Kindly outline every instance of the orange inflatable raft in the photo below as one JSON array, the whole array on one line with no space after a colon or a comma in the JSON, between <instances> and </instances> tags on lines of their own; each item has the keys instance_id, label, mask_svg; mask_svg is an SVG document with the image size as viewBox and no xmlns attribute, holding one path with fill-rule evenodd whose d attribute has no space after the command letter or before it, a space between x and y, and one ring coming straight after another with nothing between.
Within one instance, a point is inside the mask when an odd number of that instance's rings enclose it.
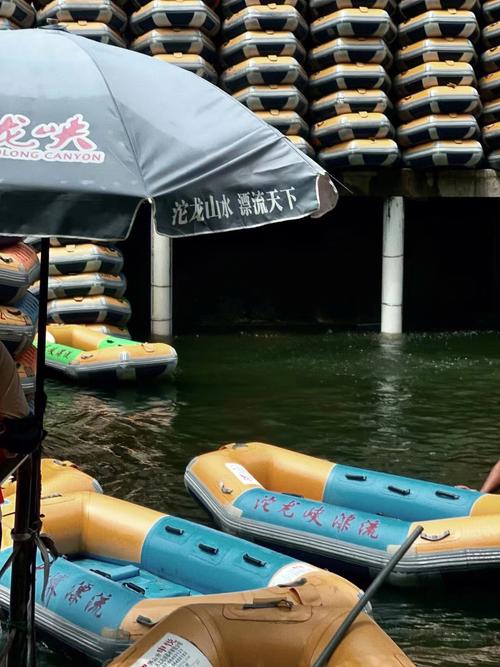
<instances>
[{"instance_id":1,"label":"orange inflatable raft","mask_svg":"<svg viewBox=\"0 0 500 667\"><path fill-rule=\"evenodd\" d=\"M47 330L46 357L46 366L74 380L87 381L120 381L129 379L146 380L165 375L172 375L177 365L177 354L174 348L164 343L142 343L100 333L78 325L48 325Z\"/></svg>"},{"instance_id":2,"label":"orange inflatable raft","mask_svg":"<svg viewBox=\"0 0 500 667\"><path fill-rule=\"evenodd\" d=\"M359 573L372 576L384 567L394 552L420 524L425 530L389 576L394 584L409 585L434 582L450 576L471 577L474 572L492 576L500 571L500 497L475 491L335 463L263 443L251 442L228 445L218 450L204 454L192 460L185 473L185 485L224 530L274 546L341 571L348 565L351 575L356 567Z\"/></svg>"}]
</instances>

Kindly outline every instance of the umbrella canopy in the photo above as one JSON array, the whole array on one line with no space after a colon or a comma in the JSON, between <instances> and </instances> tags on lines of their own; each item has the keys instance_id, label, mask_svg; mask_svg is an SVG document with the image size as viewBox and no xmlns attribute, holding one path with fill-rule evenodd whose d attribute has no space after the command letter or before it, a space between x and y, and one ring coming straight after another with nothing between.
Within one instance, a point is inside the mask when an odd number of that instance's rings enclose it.
<instances>
[{"instance_id":1,"label":"umbrella canopy","mask_svg":"<svg viewBox=\"0 0 500 667\"><path fill-rule=\"evenodd\" d=\"M117 241L126 238L141 202L150 201L159 232L173 237L252 227L273 222L321 215L335 206L338 195L326 172L294 147L283 135L263 122L227 94L193 74L143 55L98 43L55 28L0 32L0 85L2 92L0 119L0 236L45 236L42 242L37 372L35 414L42 425L44 407L43 378L49 246L47 236ZM34 627L35 543L40 545L40 445L19 470L16 504L9 632L0 660L7 667L34 665Z\"/></svg>"},{"instance_id":2,"label":"umbrella canopy","mask_svg":"<svg viewBox=\"0 0 500 667\"><path fill-rule=\"evenodd\" d=\"M108 46L54 28L0 32L2 110L0 120L0 215L2 234L77 237L120 240L126 237L139 204L146 199L152 203L158 231L173 237L242 228L326 213L336 204L337 192L324 170L293 146L290 141L220 89L182 69L141 54Z\"/></svg>"}]
</instances>

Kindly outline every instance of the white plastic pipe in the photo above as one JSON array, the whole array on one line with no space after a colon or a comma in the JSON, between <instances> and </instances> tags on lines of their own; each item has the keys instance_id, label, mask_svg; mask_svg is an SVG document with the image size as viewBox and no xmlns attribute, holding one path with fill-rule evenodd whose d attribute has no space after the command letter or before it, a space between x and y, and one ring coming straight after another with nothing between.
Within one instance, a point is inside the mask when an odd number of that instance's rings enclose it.
<instances>
[{"instance_id":1,"label":"white plastic pipe","mask_svg":"<svg viewBox=\"0 0 500 667\"><path fill-rule=\"evenodd\" d=\"M151 339L155 341L166 341L172 336L172 240L168 237L158 234L152 221L151 228L151 320L150 324L151 334Z\"/></svg>"},{"instance_id":2,"label":"white plastic pipe","mask_svg":"<svg viewBox=\"0 0 500 667\"><path fill-rule=\"evenodd\" d=\"M381 333L396 334L402 334L403 271L404 259L404 202L403 197L389 197L384 201L383 214L382 288L381 309Z\"/></svg>"}]
</instances>

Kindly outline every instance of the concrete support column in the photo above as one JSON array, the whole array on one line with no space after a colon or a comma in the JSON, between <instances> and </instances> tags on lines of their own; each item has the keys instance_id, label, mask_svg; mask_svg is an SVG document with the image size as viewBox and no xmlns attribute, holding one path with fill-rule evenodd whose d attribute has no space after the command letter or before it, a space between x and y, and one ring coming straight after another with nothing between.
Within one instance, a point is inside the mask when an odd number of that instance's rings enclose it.
<instances>
[{"instance_id":1,"label":"concrete support column","mask_svg":"<svg viewBox=\"0 0 500 667\"><path fill-rule=\"evenodd\" d=\"M164 341L170 339L172 335L172 239L157 233L153 220L151 226L151 320L150 325L152 341Z\"/></svg>"},{"instance_id":2,"label":"concrete support column","mask_svg":"<svg viewBox=\"0 0 500 667\"><path fill-rule=\"evenodd\" d=\"M403 271L404 257L404 197L397 196L388 198L384 201L383 212L382 291L381 304L381 333L396 334L402 334Z\"/></svg>"}]
</instances>

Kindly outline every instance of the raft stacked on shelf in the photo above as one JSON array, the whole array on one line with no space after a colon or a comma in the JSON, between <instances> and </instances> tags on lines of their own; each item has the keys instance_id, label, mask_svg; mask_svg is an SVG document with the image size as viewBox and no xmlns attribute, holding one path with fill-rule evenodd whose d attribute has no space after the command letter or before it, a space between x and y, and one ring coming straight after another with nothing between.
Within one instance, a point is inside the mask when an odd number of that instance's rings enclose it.
<instances>
[{"instance_id":1,"label":"raft stacked on shelf","mask_svg":"<svg viewBox=\"0 0 500 667\"><path fill-rule=\"evenodd\" d=\"M218 75L214 65L216 58L216 48L213 40L220 30L220 20L214 9L202 0L153 0L143 6L139 3L139 8L130 15L130 31L136 36L131 43L130 48L138 52L150 55L156 59L182 67L215 84L218 80Z\"/></svg>"},{"instance_id":2,"label":"raft stacked on shelf","mask_svg":"<svg viewBox=\"0 0 500 667\"><path fill-rule=\"evenodd\" d=\"M49 322L65 324L80 324L104 327L103 333L129 336L124 329L131 315L130 303L123 297L126 287L126 279L120 272L123 266L123 256L117 248L84 242L83 243L53 246L50 250L50 259L47 314ZM37 282L31 289L36 295L39 288Z\"/></svg>"},{"instance_id":3,"label":"raft stacked on shelf","mask_svg":"<svg viewBox=\"0 0 500 667\"><path fill-rule=\"evenodd\" d=\"M27 291L39 275L39 263L36 253L29 245L14 242L8 245L0 245L0 339L5 345L16 361L16 366L24 391L29 399L34 392L36 365L36 353L32 344L36 331L38 316L38 299Z\"/></svg>"},{"instance_id":4,"label":"raft stacked on shelf","mask_svg":"<svg viewBox=\"0 0 500 667\"><path fill-rule=\"evenodd\" d=\"M296 146L310 156L314 156L314 151L308 142L309 128L305 118L308 105L304 92L307 86L307 75L304 68L306 53L303 43L308 33L308 26L303 14L306 8L306 0L283 0L282 5L257 0L221 0L224 17L222 29L223 44L220 51L221 68L225 68L221 75L221 86L261 118L290 138Z\"/></svg>"},{"instance_id":5,"label":"raft stacked on shelf","mask_svg":"<svg viewBox=\"0 0 500 667\"><path fill-rule=\"evenodd\" d=\"M31 4L25 0L0 0L0 30L9 30L21 28L32 28L35 22L35 12Z\"/></svg>"},{"instance_id":6,"label":"raft stacked on shelf","mask_svg":"<svg viewBox=\"0 0 500 667\"><path fill-rule=\"evenodd\" d=\"M500 169L500 4L499 0L486 0L482 6L482 13L484 26L482 30L482 43L484 50L481 55L482 77L479 82L480 93L483 104L483 113L481 117L483 144L487 152L488 164L495 169Z\"/></svg>"},{"instance_id":7,"label":"raft stacked on shelf","mask_svg":"<svg viewBox=\"0 0 500 667\"><path fill-rule=\"evenodd\" d=\"M319 159L327 169L364 166L383 167L394 165L399 160L399 150L394 140L394 128L388 116L392 108L387 94L391 85L387 70L392 65L392 56L388 45L395 39L396 29L391 17L395 8L394 0L371 0L361 4L354 0L311 0L310 4L313 20L311 24L311 38L315 45L309 53L311 112L312 125L311 132L313 144L319 148Z\"/></svg>"},{"instance_id":8,"label":"raft stacked on shelf","mask_svg":"<svg viewBox=\"0 0 500 667\"><path fill-rule=\"evenodd\" d=\"M396 133L405 164L413 168L454 167L476 167L483 158L483 150L479 140L479 127L476 119L481 111L481 106L474 69L477 58L474 44L480 32L474 11L478 0L401 0L399 7L402 19L398 29L400 47L395 56L395 64L399 72L394 78L394 92L398 98L397 109L401 124Z\"/></svg>"},{"instance_id":9,"label":"raft stacked on shelf","mask_svg":"<svg viewBox=\"0 0 500 667\"><path fill-rule=\"evenodd\" d=\"M127 26L127 15L122 7L124 0L80 0L54 0L47 2L43 0L37 0L38 9L37 14L37 21L40 26L55 20L70 32L104 43L126 48L127 44L124 34Z\"/></svg>"}]
</instances>

